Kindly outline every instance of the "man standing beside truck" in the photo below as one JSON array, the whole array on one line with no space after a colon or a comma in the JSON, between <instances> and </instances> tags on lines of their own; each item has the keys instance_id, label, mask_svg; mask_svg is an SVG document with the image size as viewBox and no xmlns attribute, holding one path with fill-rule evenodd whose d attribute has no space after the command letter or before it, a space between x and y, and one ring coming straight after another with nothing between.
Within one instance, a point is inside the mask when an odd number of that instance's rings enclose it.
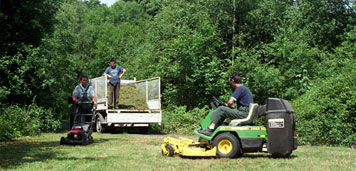
<instances>
[{"instance_id":1,"label":"man standing beside truck","mask_svg":"<svg viewBox=\"0 0 356 171\"><path fill-rule=\"evenodd\" d=\"M109 79L110 94L109 97L109 104L108 108L111 109L113 108L112 105L114 101L114 108L117 109L118 109L119 98L120 84L121 79L125 73L126 71L125 69L119 66L115 65L115 61L116 60L112 59L110 61L110 66L108 67L107 68L103 74L103 75L108 77ZM113 96L114 93L114 98Z\"/></svg>"},{"instance_id":2,"label":"man standing beside truck","mask_svg":"<svg viewBox=\"0 0 356 171\"><path fill-rule=\"evenodd\" d=\"M80 78L80 84L76 86L74 90L73 89L72 99L73 105L70 118L70 129L72 129L72 127L74 120L74 116L77 114L81 114L90 113L90 111L93 107L93 104L96 108L97 106L97 102L96 95L92 86L90 86L88 82L88 78L89 77L84 74L82 74Z\"/></svg>"}]
</instances>

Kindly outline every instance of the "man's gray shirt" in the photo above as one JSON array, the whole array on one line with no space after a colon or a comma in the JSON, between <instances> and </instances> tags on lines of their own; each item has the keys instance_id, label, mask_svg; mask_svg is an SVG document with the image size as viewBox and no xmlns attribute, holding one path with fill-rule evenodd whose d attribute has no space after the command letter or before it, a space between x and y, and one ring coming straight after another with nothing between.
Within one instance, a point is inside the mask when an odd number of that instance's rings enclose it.
<instances>
[{"instance_id":1,"label":"man's gray shirt","mask_svg":"<svg viewBox=\"0 0 356 171\"><path fill-rule=\"evenodd\" d=\"M120 72L121 74L124 70L125 69L119 66L115 66L115 68L107 67L107 68L104 73L108 74L113 77L109 79L109 82L112 83L120 83L121 79L120 78Z\"/></svg>"},{"instance_id":2,"label":"man's gray shirt","mask_svg":"<svg viewBox=\"0 0 356 171\"><path fill-rule=\"evenodd\" d=\"M96 96L96 95L92 86L91 85L90 87L88 83L85 88L84 86L83 88L82 84L80 84L76 86L73 92L73 96L78 97L76 98L80 101L82 101L83 97L85 91L88 86L89 86L89 87L87 91L87 95L88 99L90 99L94 96Z\"/></svg>"}]
</instances>

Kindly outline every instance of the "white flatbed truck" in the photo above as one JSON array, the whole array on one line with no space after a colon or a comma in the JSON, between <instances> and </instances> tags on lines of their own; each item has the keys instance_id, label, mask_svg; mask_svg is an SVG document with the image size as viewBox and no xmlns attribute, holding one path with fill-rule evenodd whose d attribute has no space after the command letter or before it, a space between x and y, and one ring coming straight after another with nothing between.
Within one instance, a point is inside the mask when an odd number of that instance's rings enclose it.
<instances>
[{"instance_id":1,"label":"white flatbed truck","mask_svg":"<svg viewBox=\"0 0 356 171\"><path fill-rule=\"evenodd\" d=\"M120 86L130 86L135 88L145 97L147 105L149 109L108 109L108 80L106 76L103 76L91 79L90 78L90 82L96 92L98 104L95 117L95 125L96 131L100 133L104 132L109 129L114 128L143 128L143 130L148 130L150 124L161 124L162 116L161 107L160 84L160 77L158 77L142 80L136 81L136 77L134 80L121 80Z\"/></svg>"}]
</instances>

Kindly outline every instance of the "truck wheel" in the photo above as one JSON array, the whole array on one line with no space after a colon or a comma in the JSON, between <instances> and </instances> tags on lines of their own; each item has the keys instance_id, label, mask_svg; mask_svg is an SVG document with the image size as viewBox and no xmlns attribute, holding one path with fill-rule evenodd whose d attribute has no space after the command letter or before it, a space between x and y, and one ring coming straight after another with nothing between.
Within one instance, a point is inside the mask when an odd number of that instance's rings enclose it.
<instances>
[{"instance_id":1,"label":"truck wheel","mask_svg":"<svg viewBox=\"0 0 356 171\"><path fill-rule=\"evenodd\" d=\"M97 117L96 120L96 132L100 133L104 133L105 132L105 128L106 127L102 126L100 119L100 117Z\"/></svg>"},{"instance_id":2,"label":"truck wheel","mask_svg":"<svg viewBox=\"0 0 356 171\"><path fill-rule=\"evenodd\" d=\"M217 156L225 158L231 158L238 157L242 155L242 152L241 147L239 141L236 136L230 133L227 132L225 133L220 134L214 138L213 143L213 147L214 145L217 149Z\"/></svg>"}]
</instances>

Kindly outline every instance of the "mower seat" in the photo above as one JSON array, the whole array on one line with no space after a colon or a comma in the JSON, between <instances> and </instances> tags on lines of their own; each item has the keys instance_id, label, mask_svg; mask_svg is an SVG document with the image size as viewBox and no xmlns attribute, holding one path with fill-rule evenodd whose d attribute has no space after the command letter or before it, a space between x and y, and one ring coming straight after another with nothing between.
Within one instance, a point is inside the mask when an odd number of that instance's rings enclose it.
<instances>
[{"instance_id":1,"label":"mower seat","mask_svg":"<svg viewBox=\"0 0 356 171\"><path fill-rule=\"evenodd\" d=\"M242 119L235 119L230 122L230 126L237 126L248 125L253 124L253 123L256 119L258 115L257 112L258 114L258 104L254 103L252 104L250 104L248 116L246 118Z\"/></svg>"}]
</instances>

